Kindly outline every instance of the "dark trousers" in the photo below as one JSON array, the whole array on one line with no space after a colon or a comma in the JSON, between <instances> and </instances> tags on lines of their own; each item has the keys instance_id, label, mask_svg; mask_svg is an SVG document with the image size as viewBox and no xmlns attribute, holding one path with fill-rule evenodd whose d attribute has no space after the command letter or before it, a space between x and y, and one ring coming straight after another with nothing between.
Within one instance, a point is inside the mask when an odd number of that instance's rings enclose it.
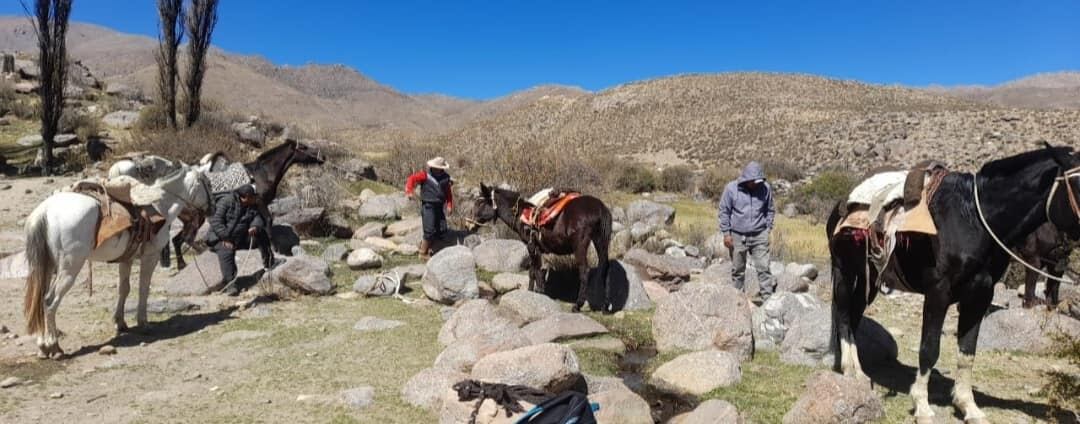
<instances>
[{"instance_id":1,"label":"dark trousers","mask_svg":"<svg viewBox=\"0 0 1080 424\"><path fill-rule=\"evenodd\" d=\"M219 242L214 246L214 250L218 258L221 272L223 278L222 285L226 285L233 281L237 276L238 271L235 256L238 249L247 249L250 244L259 250L264 266L268 268L272 265L273 257L269 240L264 231L260 230L256 234L253 242L246 234L236 240L232 241L234 248L231 249L226 247L223 242Z\"/></svg>"},{"instance_id":2,"label":"dark trousers","mask_svg":"<svg viewBox=\"0 0 1080 424\"><path fill-rule=\"evenodd\" d=\"M432 241L440 238L447 229L445 210L445 203L425 202L421 202L421 213L423 232L423 240L428 241Z\"/></svg>"}]
</instances>

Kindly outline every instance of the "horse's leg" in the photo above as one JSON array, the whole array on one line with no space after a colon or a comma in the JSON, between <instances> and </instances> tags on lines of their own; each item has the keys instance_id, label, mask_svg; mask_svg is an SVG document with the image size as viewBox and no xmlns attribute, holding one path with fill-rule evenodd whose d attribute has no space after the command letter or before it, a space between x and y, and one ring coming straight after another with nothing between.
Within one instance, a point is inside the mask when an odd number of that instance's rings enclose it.
<instances>
[{"instance_id":1,"label":"horse's leg","mask_svg":"<svg viewBox=\"0 0 1080 424\"><path fill-rule=\"evenodd\" d=\"M1024 296L1022 304L1023 308L1030 308L1036 305L1037 303L1036 287L1038 278L1039 277L1037 273L1029 269L1025 269L1025 275ZM1040 267L1038 258L1031 261L1034 262L1033 266Z\"/></svg>"},{"instance_id":2,"label":"horse's leg","mask_svg":"<svg viewBox=\"0 0 1080 424\"><path fill-rule=\"evenodd\" d=\"M986 289L980 288L973 290L959 302L958 307L959 316L957 332L958 350L956 378L952 393L953 403L964 415L965 424L988 423L984 414L976 405L972 389L972 370L975 358L979 330L982 319L989 307L993 294L992 283L987 276L976 282L976 287L990 287Z\"/></svg>"},{"instance_id":3,"label":"horse's leg","mask_svg":"<svg viewBox=\"0 0 1080 424\"><path fill-rule=\"evenodd\" d=\"M61 262L58 272L57 280L59 284L53 286L46 298L45 323L45 331L42 339L39 339L39 347L43 356L48 358L62 356L64 353L59 345L59 339L61 332L58 328L56 320L56 313L61 303L63 298L74 284L80 270L86 259L74 261L69 257L66 261Z\"/></svg>"},{"instance_id":4,"label":"horse's leg","mask_svg":"<svg viewBox=\"0 0 1080 424\"><path fill-rule=\"evenodd\" d=\"M1057 307L1060 301L1059 294L1060 281L1051 279L1047 279L1046 286L1044 290L1045 300L1048 307L1052 309ZM1055 277L1060 278L1064 275L1064 271L1059 270L1062 268L1058 268L1048 272ZM1067 260L1066 258L1061 260Z\"/></svg>"},{"instance_id":5,"label":"horse's leg","mask_svg":"<svg viewBox=\"0 0 1080 424\"><path fill-rule=\"evenodd\" d=\"M928 290L924 297L922 328L919 355L919 368L914 382L911 387L910 392L914 402L916 423L925 424L933 423L934 413L929 404L928 385L931 373L939 357L941 333L948 306L947 295L940 290Z\"/></svg>"},{"instance_id":6,"label":"horse's leg","mask_svg":"<svg viewBox=\"0 0 1080 424\"><path fill-rule=\"evenodd\" d=\"M597 283L602 285L604 295L603 302L600 309L606 314L614 313L614 306L612 302L611 285L609 279L609 271L610 267L608 246L609 248L609 241L602 238L594 242L594 248L596 249L598 260L598 276L599 280ZM591 309L594 306L590 305Z\"/></svg>"},{"instance_id":7,"label":"horse's leg","mask_svg":"<svg viewBox=\"0 0 1080 424\"><path fill-rule=\"evenodd\" d=\"M118 293L117 303L114 315L114 322L117 333L122 333L128 331L128 327L125 318L125 309L126 299L130 291L130 278L132 263L128 261L119 263L118 270L119 274Z\"/></svg>"},{"instance_id":8,"label":"horse's leg","mask_svg":"<svg viewBox=\"0 0 1080 424\"><path fill-rule=\"evenodd\" d=\"M168 269L171 265L170 260L171 262L171 253L168 246L164 247L166 248L161 249L160 256L160 261L159 263L162 268Z\"/></svg>"},{"instance_id":9,"label":"horse's leg","mask_svg":"<svg viewBox=\"0 0 1080 424\"><path fill-rule=\"evenodd\" d=\"M184 232L180 232L182 233L172 239L172 245L174 249L177 263L177 270L183 270L186 266L186 262L183 257L182 247L185 241Z\"/></svg>"},{"instance_id":10,"label":"horse's leg","mask_svg":"<svg viewBox=\"0 0 1080 424\"><path fill-rule=\"evenodd\" d=\"M839 344L839 349L832 349L834 356L834 368L847 376L863 379L867 379L859 363L854 333L865 309L866 298L864 294L865 282L860 291L859 283L866 279L862 276L865 269L865 262L860 253L854 254L837 252L833 255L844 255L843 259L834 259L832 273L833 279L832 324L832 343ZM854 264L841 263L841 260L853 260ZM839 250L840 246L835 249Z\"/></svg>"},{"instance_id":11,"label":"horse's leg","mask_svg":"<svg viewBox=\"0 0 1080 424\"><path fill-rule=\"evenodd\" d=\"M529 291L540 293L545 293L545 284L543 280L542 269L542 255L537 251L530 248L529 254L530 258L530 268L529 275L530 279L529 286Z\"/></svg>"},{"instance_id":12,"label":"horse's leg","mask_svg":"<svg viewBox=\"0 0 1080 424\"><path fill-rule=\"evenodd\" d=\"M590 283L589 278L589 269L588 252L589 244L587 240L579 242L574 252L575 260L577 264L580 284L578 293L575 305L572 309L573 312L580 312L586 300L588 289Z\"/></svg>"},{"instance_id":13,"label":"horse's leg","mask_svg":"<svg viewBox=\"0 0 1080 424\"><path fill-rule=\"evenodd\" d=\"M136 317L138 326L141 330L145 330L148 324L147 313L147 304L151 280L155 267L155 259L152 253L150 254L144 254L141 258L140 267L138 300Z\"/></svg>"}]
</instances>

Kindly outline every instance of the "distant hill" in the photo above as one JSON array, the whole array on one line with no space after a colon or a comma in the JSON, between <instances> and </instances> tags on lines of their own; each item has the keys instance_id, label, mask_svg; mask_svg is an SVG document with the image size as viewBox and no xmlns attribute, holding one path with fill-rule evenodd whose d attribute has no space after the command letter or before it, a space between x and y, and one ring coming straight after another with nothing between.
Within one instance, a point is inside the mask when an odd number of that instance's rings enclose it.
<instances>
[{"instance_id":1,"label":"distant hill","mask_svg":"<svg viewBox=\"0 0 1080 424\"><path fill-rule=\"evenodd\" d=\"M671 162L671 158L703 165L737 165L753 159L788 162L807 169L834 167L861 169L886 163L909 164L930 157L947 160L957 166L969 168L985 160L1032 148L1042 139L1060 143L1074 143L1080 133L1080 111L1013 111L920 89L877 85L792 74L734 73L678 76L630 83L592 94L583 93L547 96L532 104L469 123L463 127L428 139L441 144L458 143L469 153L501 148L514 153L548 147L564 155L579 156L601 154L632 156L646 160Z\"/></svg>"},{"instance_id":2,"label":"distant hill","mask_svg":"<svg viewBox=\"0 0 1080 424\"><path fill-rule=\"evenodd\" d=\"M996 104L1001 106L1021 108L1064 109L1080 109L1080 72L1058 72L1035 75L993 86L934 87L933 90L966 99Z\"/></svg>"}]
</instances>

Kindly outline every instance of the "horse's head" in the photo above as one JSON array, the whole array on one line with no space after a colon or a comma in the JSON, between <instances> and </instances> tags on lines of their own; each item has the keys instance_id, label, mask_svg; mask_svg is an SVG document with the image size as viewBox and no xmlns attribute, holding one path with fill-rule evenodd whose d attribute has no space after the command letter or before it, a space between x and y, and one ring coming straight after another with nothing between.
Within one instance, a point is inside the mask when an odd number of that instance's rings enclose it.
<instances>
[{"instance_id":1,"label":"horse's head","mask_svg":"<svg viewBox=\"0 0 1080 424\"><path fill-rule=\"evenodd\" d=\"M469 226L469 231L475 231L478 227L487 225L492 222L497 218L497 204L496 193L494 189L482 183L481 182L479 195L475 201L472 216L466 221Z\"/></svg>"},{"instance_id":2,"label":"horse's head","mask_svg":"<svg viewBox=\"0 0 1080 424\"><path fill-rule=\"evenodd\" d=\"M296 142L294 142L292 162L297 164L306 165L310 164L319 165L323 164L325 161L322 157L318 149L313 148L304 143Z\"/></svg>"},{"instance_id":3,"label":"horse's head","mask_svg":"<svg viewBox=\"0 0 1080 424\"><path fill-rule=\"evenodd\" d=\"M1073 240L1080 240L1080 160L1071 148L1056 148L1046 143L1047 148L1060 170L1055 187L1047 201L1047 217L1049 221Z\"/></svg>"}]
</instances>

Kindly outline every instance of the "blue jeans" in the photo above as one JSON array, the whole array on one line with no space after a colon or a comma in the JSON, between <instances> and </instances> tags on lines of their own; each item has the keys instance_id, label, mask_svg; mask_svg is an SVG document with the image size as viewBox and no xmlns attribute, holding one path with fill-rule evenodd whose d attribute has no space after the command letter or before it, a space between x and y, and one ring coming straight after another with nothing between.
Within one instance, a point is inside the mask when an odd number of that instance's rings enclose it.
<instances>
[{"instance_id":1,"label":"blue jeans","mask_svg":"<svg viewBox=\"0 0 1080 424\"><path fill-rule=\"evenodd\" d=\"M766 230L756 234L742 234L732 233L733 244L732 255L732 281L737 289L744 290L745 282L745 275L747 264L747 256L749 255L757 272L761 296L768 296L775 292L776 284L770 269L770 244L769 231Z\"/></svg>"}]
</instances>

